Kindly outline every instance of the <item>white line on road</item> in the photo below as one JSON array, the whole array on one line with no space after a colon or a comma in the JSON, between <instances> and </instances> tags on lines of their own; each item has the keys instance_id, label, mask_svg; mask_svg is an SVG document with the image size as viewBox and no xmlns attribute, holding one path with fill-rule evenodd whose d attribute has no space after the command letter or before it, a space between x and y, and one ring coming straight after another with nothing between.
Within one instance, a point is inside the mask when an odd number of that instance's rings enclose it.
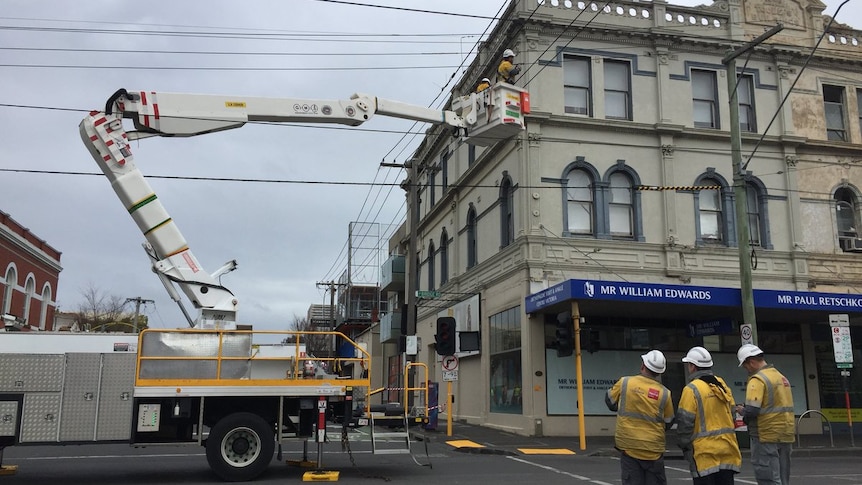
<instances>
[{"instance_id":1,"label":"white line on road","mask_svg":"<svg viewBox=\"0 0 862 485\"><path fill-rule=\"evenodd\" d=\"M612 485L612 484L598 480L594 480L588 477L583 476L564 471L553 467L532 462L521 458L513 457L509 456L508 458L514 461L530 465L537 467L560 474L572 477L579 480L586 481L599 485Z\"/></svg>"}]
</instances>

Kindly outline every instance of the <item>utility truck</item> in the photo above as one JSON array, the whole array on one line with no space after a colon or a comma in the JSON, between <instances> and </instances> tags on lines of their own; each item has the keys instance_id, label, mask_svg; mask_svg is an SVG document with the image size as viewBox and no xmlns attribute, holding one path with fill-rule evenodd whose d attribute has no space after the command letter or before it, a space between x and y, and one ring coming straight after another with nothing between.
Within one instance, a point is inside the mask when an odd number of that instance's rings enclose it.
<instances>
[{"instance_id":1,"label":"utility truck","mask_svg":"<svg viewBox=\"0 0 862 485\"><path fill-rule=\"evenodd\" d=\"M0 449L11 445L124 441L136 446L187 444L204 446L210 468L225 481L253 480L268 467L277 447L290 440L317 441L319 450L325 439L325 412L336 403L343 403L345 427L353 416L353 395L365 396L365 414L373 424L374 415L368 406L372 392L368 372L371 357L364 348L340 333L255 331L237 323L238 298L219 281L221 276L237 268L232 260L208 274L134 162L130 142L150 137L189 137L237 128L252 122L285 123L333 123L356 126L380 115L450 126L456 136L471 144L488 146L524 131L524 115L530 110L527 91L501 82L484 92L453 98L451 110L434 110L357 93L346 100L287 99L119 90L107 100L104 111L92 111L79 125L80 136L146 240L143 245L154 271L187 320L189 329L145 330L133 341L126 336L73 336L47 335L0 334ZM316 359L304 354L305 343L313 336L322 334L354 347L354 354ZM372 424L370 434L374 452L410 452L410 434L399 435L400 449L385 448L376 443ZM257 344L259 335L274 335L289 343L278 351ZM193 316L181 302L181 291L198 312ZM132 120L128 130L123 119Z\"/></svg>"}]
</instances>

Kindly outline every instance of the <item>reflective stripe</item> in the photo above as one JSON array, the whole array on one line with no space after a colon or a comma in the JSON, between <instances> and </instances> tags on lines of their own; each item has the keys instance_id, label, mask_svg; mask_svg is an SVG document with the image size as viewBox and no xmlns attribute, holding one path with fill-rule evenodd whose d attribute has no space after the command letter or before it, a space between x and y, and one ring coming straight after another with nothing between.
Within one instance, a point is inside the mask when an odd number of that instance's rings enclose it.
<instances>
[{"instance_id":1,"label":"reflective stripe","mask_svg":"<svg viewBox=\"0 0 862 485\"><path fill-rule=\"evenodd\" d=\"M639 419L649 422L663 423L663 420L661 414L652 416L639 413L630 412L626 410L626 401L627 389L629 377L628 376L622 378L620 399L619 404L618 416L623 416L631 418ZM659 409L659 413L663 412L668 397L666 393L662 392L661 406Z\"/></svg>"},{"instance_id":2,"label":"reflective stripe","mask_svg":"<svg viewBox=\"0 0 862 485\"><path fill-rule=\"evenodd\" d=\"M713 436L717 436L725 434L733 433L736 431L732 428L722 428L711 431L707 431L706 424L705 409L701 393L696 385L692 382L687 385L693 392L698 408L698 417L700 425L698 430L694 434L692 438L694 440L704 437Z\"/></svg>"},{"instance_id":3,"label":"reflective stripe","mask_svg":"<svg viewBox=\"0 0 862 485\"><path fill-rule=\"evenodd\" d=\"M619 401L618 406L619 404L619 410L623 411L626 407L626 400L627 388L629 377L623 377L621 381L621 389Z\"/></svg>"},{"instance_id":4,"label":"reflective stripe","mask_svg":"<svg viewBox=\"0 0 862 485\"><path fill-rule=\"evenodd\" d=\"M694 434L693 438L695 439L698 437L703 435L706 431L706 421L705 417L703 400L698 388L694 383L690 383L686 386L692 390L695 398L698 409L698 417L700 424L700 430Z\"/></svg>"},{"instance_id":5,"label":"reflective stripe","mask_svg":"<svg viewBox=\"0 0 862 485\"><path fill-rule=\"evenodd\" d=\"M658 421L661 422L663 421L669 423L673 421L674 417L673 416L667 417L669 418L662 419L662 413L663 413L669 397L669 392L660 391L662 392L662 396L658 410L659 413L658 417Z\"/></svg>"},{"instance_id":6,"label":"reflective stripe","mask_svg":"<svg viewBox=\"0 0 862 485\"><path fill-rule=\"evenodd\" d=\"M766 408L761 408L760 413L761 414L780 413L791 412L795 411L793 407L770 407Z\"/></svg>"}]
</instances>

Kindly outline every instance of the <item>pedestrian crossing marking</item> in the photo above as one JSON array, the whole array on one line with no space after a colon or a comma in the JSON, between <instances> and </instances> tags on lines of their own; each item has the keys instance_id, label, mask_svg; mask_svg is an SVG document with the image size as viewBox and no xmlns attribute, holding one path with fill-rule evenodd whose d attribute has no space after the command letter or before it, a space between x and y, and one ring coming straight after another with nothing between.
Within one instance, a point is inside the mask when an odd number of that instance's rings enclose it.
<instances>
[{"instance_id":1,"label":"pedestrian crossing marking","mask_svg":"<svg viewBox=\"0 0 862 485\"><path fill-rule=\"evenodd\" d=\"M519 452L526 455L538 455L542 454L547 455L572 455L577 454L573 451L568 449L558 448L547 449L537 448L518 448Z\"/></svg>"}]
</instances>

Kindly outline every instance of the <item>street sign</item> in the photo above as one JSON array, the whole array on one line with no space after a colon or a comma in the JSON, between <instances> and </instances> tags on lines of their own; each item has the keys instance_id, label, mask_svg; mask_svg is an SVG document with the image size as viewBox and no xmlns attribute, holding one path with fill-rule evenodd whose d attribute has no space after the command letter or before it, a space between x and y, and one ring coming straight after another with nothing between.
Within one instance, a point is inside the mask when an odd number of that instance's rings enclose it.
<instances>
[{"instance_id":1,"label":"street sign","mask_svg":"<svg viewBox=\"0 0 862 485\"><path fill-rule=\"evenodd\" d=\"M829 316L835 361L838 368L852 368L853 358L853 353L848 314L831 314Z\"/></svg>"},{"instance_id":2,"label":"street sign","mask_svg":"<svg viewBox=\"0 0 862 485\"><path fill-rule=\"evenodd\" d=\"M453 355L449 355L442 358L441 364L443 371L457 371L459 364L459 360L457 356Z\"/></svg>"},{"instance_id":3,"label":"street sign","mask_svg":"<svg viewBox=\"0 0 862 485\"><path fill-rule=\"evenodd\" d=\"M741 324L740 327L741 340L741 344L753 344L752 332L752 328L751 324Z\"/></svg>"},{"instance_id":4,"label":"street sign","mask_svg":"<svg viewBox=\"0 0 862 485\"><path fill-rule=\"evenodd\" d=\"M419 298L424 298L429 299L438 298L442 295L439 291L417 290L416 293L416 297Z\"/></svg>"},{"instance_id":5,"label":"street sign","mask_svg":"<svg viewBox=\"0 0 862 485\"><path fill-rule=\"evenodd\" d=\"M442 374L443 380L444 382L451 381L457 381L458 379L458 370L450 370L452 371L443 370Z\"/></svg>"}]
</instances>

